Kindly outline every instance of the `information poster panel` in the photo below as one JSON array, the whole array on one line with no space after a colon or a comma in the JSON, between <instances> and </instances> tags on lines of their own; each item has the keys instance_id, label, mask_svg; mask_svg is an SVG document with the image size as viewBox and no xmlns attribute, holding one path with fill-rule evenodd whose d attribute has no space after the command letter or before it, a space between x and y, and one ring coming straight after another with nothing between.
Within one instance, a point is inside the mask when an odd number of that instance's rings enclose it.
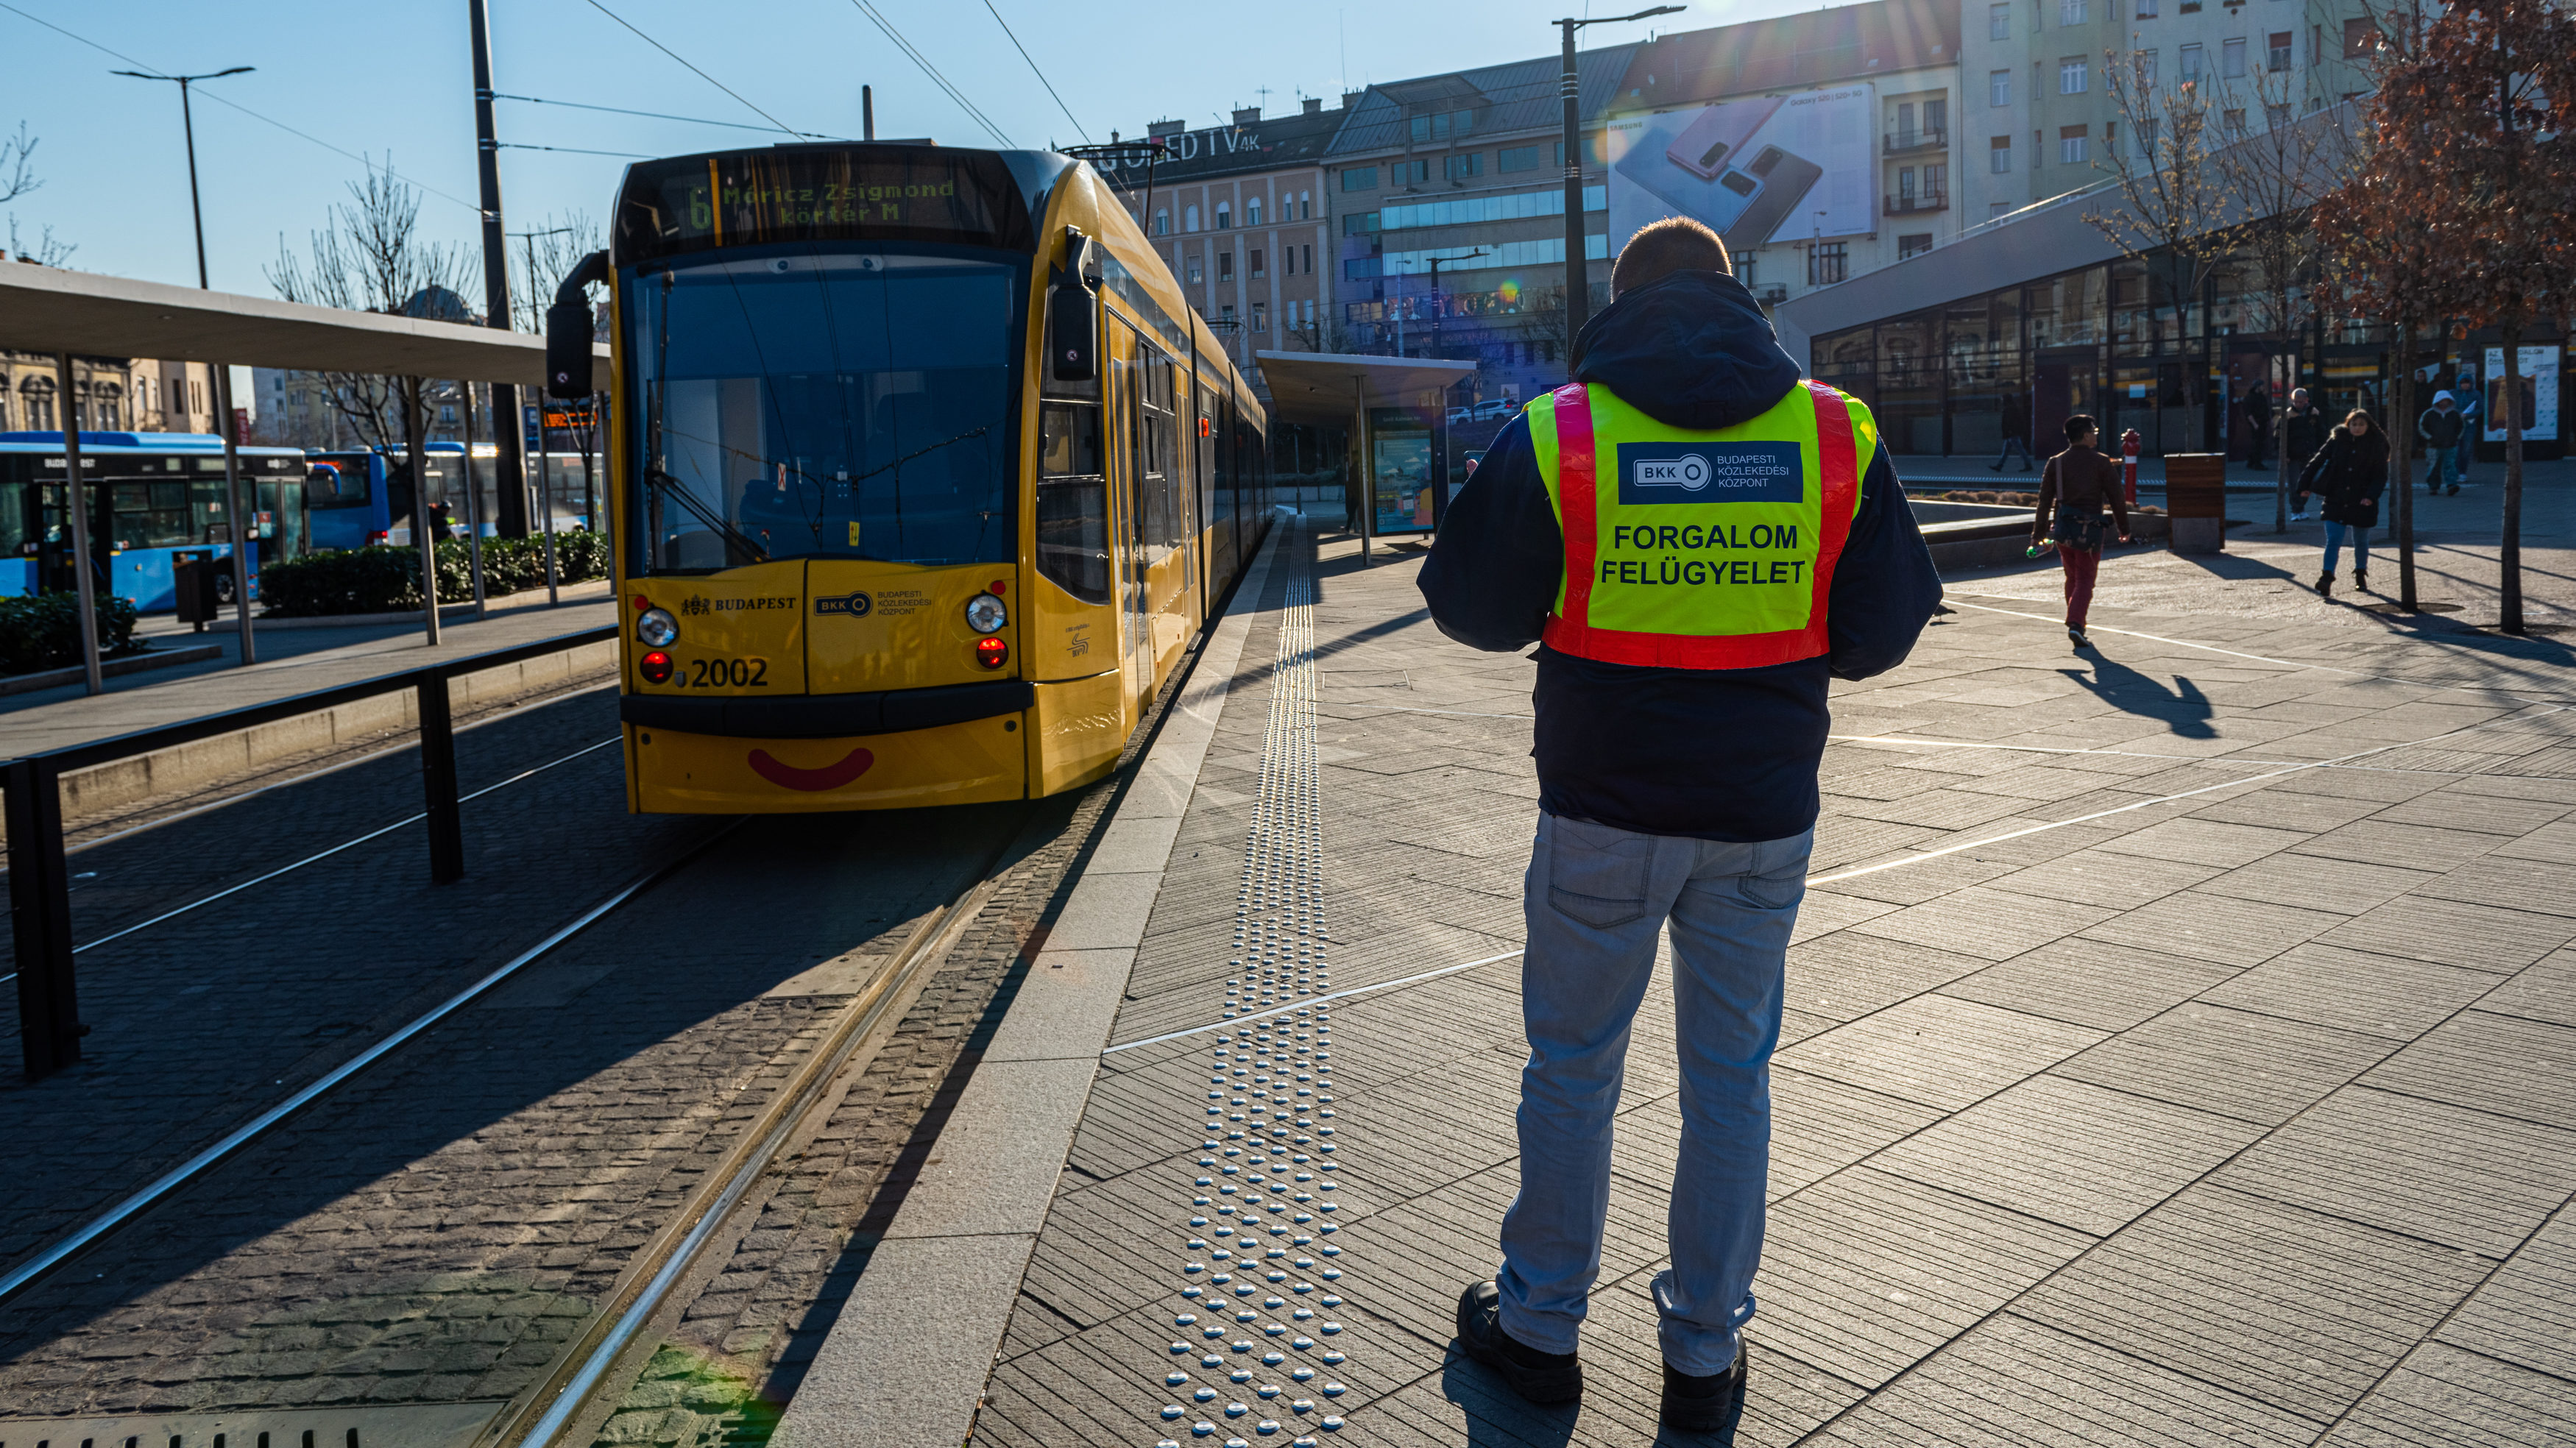
<instances>
[{"instance_id":1,"label":"information poster panel","mask_svg":"<svg viewBox=\"0 0 2576 1448\"><path fill-rule=\"evenodd\" d=\"M1876 110L1873 86L1863 83L1792 95L1731 100L1695 108L1615 118L1608 124L1608 212L1613 251L1639 228L1666 216L1689 216L1720 232L1731 251L1782 242L1867 235L1878 228L1872 118Z\"/></svg>"},{"instance_id":2,"label":"information poster panel","mask_svg":"<svg viewBox=\"0 0 2576 1448\"><path fill-rule=\"evenodd\" d=\"M2518 348L2519 402L2525 441L2554 441L2560 438L2561 376L2561 348L2556 344ZM2507 440L2506 381L2502 348L2485 348L2483 396L2483 441L2500 444Z\"/></svg>"},{"instance_id":3,"label":"information poster panel","mask_svg":"<svg viewBox=\"0 0 2576 1448\"><path fill-rule=\"evenodd\" d=\"M1373 511L1372 531L1375 536L1432 532L1435 522L1432 427L1415 409L1383 408L1370 410L1371 455L1370 464Z\"/></svg>"}]
</instances>

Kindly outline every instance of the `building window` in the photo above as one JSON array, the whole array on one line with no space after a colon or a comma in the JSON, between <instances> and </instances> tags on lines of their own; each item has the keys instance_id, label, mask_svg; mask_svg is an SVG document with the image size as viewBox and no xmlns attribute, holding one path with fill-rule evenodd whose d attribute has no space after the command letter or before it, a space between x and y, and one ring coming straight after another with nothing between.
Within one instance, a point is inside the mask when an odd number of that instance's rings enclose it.
<instances>
[{"instance_id":1,"label":"building window","mask_svg":"<svg viewBox=\"0 0 2576 1448\"><path fill-rule=\"evenodd\" d=\"M1154 216L1154 234L1159 236L1170 234L1170 221L1168 209L1158 209Z\"/></svg>"},{"instance_id":2,"label":"building window","mask_svg":"<svg viewBox=\"0 0 2576 1448\"><path fill-rule=\"evenodd\" d=\"M2272 32L2267 35L2267 68L2273 72L2286 72L2292 68L2293 32Z\"/></svg>"},{"instance_id":3,"label":"building window","mask_svg":"<svg viewBox=\"0 0 2576 1448\"><path fill-rule=\"evenodd\" d=\"M2343 57L2348 60L2367 59L2376 53L2381 43L2380 33L2373 20L2366 17L2345 20L2343 32Z\"/></svg>"},{"instance_id":4,"label":"building window","mask_svg":"<svg viewBox=\"0 0 2576 1448\"><path fill-rule=\"evenodd\" d=\"M1905 167L1900 169L1898 191L1899 198L1908 204L1905 209L1911 209L1911 204L1916 194L1916 172L1914 167Z\"/></svg>"},{"instance_id":5,"label":"building window","mask_svg":"<svg viewBox=\"0 0 2576 1448\"><path fill-rule=\"evenodd\" d=\"M1502 173L1514 173L1538 168L1540 164L1539 147L1533 144L1524 146L1503 148L1498 154L1498 171Z\"/></svg>"},{"instance_id":6,"label":"building window","mask_svg":"<svg viewBox=\"0 0 2576 1448\"><path fill-rule=\"evenodd\" d=\"M2072 27L2086 23L2088 13L2087 0L2059 0L2060 20L2061 27Z\"/></svg>"},{"instance_id":7,"label":"building window","mask_svg":"<svg viewBox=\"0 0 2576 1448\"><path fill-rule=\"evenodd\" d=\"M1418 143L1444 141L1455 135L1467 135L1472 128L1472 111L1457 111L1432 115L1418 115L1410 118L1409 127L1411 138Z\"/></svg>"},{"instance_id":8,"label":"building window","mask_svg":"<svg viewBox=\"0 0 2576 1448\"><path fill-rule=\"evenodd\" d=\"M1468 152L1453 154L1445 158L1444 165L1447 180L1460 181L1481 175L1482 152Z\"/></svg>"},{"instance_id":9,"label":"building window","mask_svg":"<svg viewBox=\"0 0 2576 1448\"><path fill-rule=\"evenodd\" d=\"M1186 279L1189 284L1195 285L1202 284L1204 279L1202 261L1197 255L1191 255L1186 262Z\"/></svg>"},{"instance_id":10,"label":"building window","mask_svg":"<svg viewBox=\"0 0 2576 1448\"><path fill-rule=\"evenodd\" d=\"M1946 200L1946 163L1926 165L1922 170L1924 195L1937 205Z\"/></svg>"},{"instance_id":11,"label":"building window","mask_svg":"<svg viewBox=\"0 0 2576 1448\"><path fill-rule=\"evenodd\" d=\"M1230 325L1236 321L1236 308L1229 304L1221 307L1219 321Z\"/></svg>"},{"instance_id":12,"label":"building window","mask_svg":"<svg viewBox=\"0 0 2576 1448\"><path fill-rule=\"evenodd\" d=\"M1838 283L1846 279L1848 264L1848 242L1825 243L1820 242L1810 245L1808 285L1819 286Z\"/></svg>"},{"instance_id":13,"label":"building window","mask_svg":"<svg viewBox=\"0 0 2576 1448\"><path fill-rule=\"evenodd\" d=\"M2190 43L2180 47L2180 78L2187 83L2196 83L2202 78L2204 70L2204 47L2198 43Z\"/></svg>"},{"instance_id":14,"label":"building window","mask_svg":"<svg viewBox=\"0 0 2576 1448\"><path fill-rule=\"evenodd\" d=\"M1248 268L1250 277L1257 279L1266 276L1264 249L1254 248L1248 252Z\"/></svg>"},{"instance_id":15,"label":"building window","mask_svg":"<svg viewBox=\"0 0 2576 1448\"><path fill-rule=\"evenodd\" d=\"M2246 74L2246 42L2242 37L2224 40L2222 46L2222 77L2228 79L2243 78Z\"/></svg>"},{"instance_id":16,"label":"building window","mask_svg":"<svg viewBox=\"0 0 2576 1448\"><path fill-rule=\"evenodd\" d=\"M1375 212L1345 213L1342 228L1345 237L1372 234L1379 230L1379 214Z\"/></svg>"},{"instance_id":17,"label":"building window","mask_svg":"<svg viewBox=\"0 0 2576 1448\"><path fill-rule=\"evenodd\" d=\"M1345 168L1340 172L1342 189L1346 192L1374 190L1378 188L1378 168L1370 166Z\"/></svg>"},{"instance_id":18,"label":"building window","mask_svg":"<svg viewBox=\"0 0 2576 1448\"><path fill-rule=\"evenodd\" d=\"M2244 139L2248 135L2245 110L2241 109L2226 109L2222 114L2223 131L2225 138L2232 141Z\"/></svg>"},{"instance_id":19,"label":"building window","mask_svg":"<svg viewBox=\"0 0 2576 1448\"><path fill-rule=\"evenodd\" d=\"M2011 102L2011 73L2009 69L2000 69L1990 72L1989 81L1990 106L1999 108L2009 106Z\"/></svg>"},{"instance_id":20,"label":"building window","mask_svg":"<svg viewBox=\"0 0 2576 1448\"><path fill-rule=\"evenodd\" d=\"M2137 0L2135 13L2137 19L2148 19L2157 18L2159 9L2158 0Z\"/></svg>"},{"instance_id":21,"label":"building window","mask_svg":"<svg viewBox=\"0 0 2576 1448\"><path fill-rule=\"evenodd\" d=\"M1930 252L1934 243L1931 232L1898 235L1898 257L1899 261Z\"/></svg>"},{"instance_id":22,"label":"building window","mask_svg":"<svg viewBox=\"0 0 2576 1448\"><path fill-rule=\"evenodd\" d=\"M1947 125L1947 98L1926 100L1922 107L1922 128L1927 140L1945 141Z\"/></svg>"},{"instance_id":23,"label":"building window","mask_svg":"<svg viewBox=\"0 0 2576 1448\"><path fill-rule=\"evenodd\" d=\"M1311 275L1313 271L1312 250L1312 244L1307 244L1302 249L1303 253L1301 259L1303 272Z\"/></svg>"},{"instance_id":24,"label":"building window","mask_svg":"<svg viewBox=\"0 0 2576 1448\"><path fill-rule=\"evenodd\" d=\"M1426 183L1430 178L1430 162L1427 158L1406 163L1400 163L1400 171L1407 184Z\"/></svg>"},{"instance_id":25,"label":"building window","mask_svg":"<svg viewBox=\"0 0 2576 1448\"><path fill-rule=\"evenodd\" d=\"M1299 195L1299 203L1300 219L1311 219L1311 192L1301 191Z\"/></svg>"},{"instance_id":26,"label":"building window","mask_svg":"<svg viewBox=\"0 0 2576 1448\"><path fill-rule=\"evenodd\" d=\"M1251 330L1256 333L1266 333L1268 329L1268 311L1266 303L1254 302L1251 308Z\"/></svg>"},{"instance_id":27,"label":"building window","mask_svg":"<svg viewBox=\"0 0 2576 1448\"><path fill-rule=\"evenodd\" d=\"M1184 207L1183 228L1185 232L1194 233L1200 229L1200 213L1198 205L1192 204Z\"/></svg>"},{"instance_id":28,"label":"building window","mask_svg":"<svg viewBox=\"0 0 2576 1448\"><path fill-rule=\"evenodd\" d=\"M1990 138L1990 174L2007 174L2012 170L2011 139L2009 135L2000 135Z\"/></svg>"},{"instance_id":29,"label":"building window","mask_svg":"<svg viewBox=\"0 0 2576 1448\"><path fill-rule=\"evenodd\" d=\"M1599 132L1583 136L1582 143L1584 164L1595 166L1604 164L1601 146L1603 141ZM1566 164L1564 144L1561 140L1553 144L1553 165L1561 171Z\"/></svg>"},{"instance_id":30,"label":"building window","mask_svg":"<svg viewBox=\"0 0 2576 1448\"><path fill-rule=\"evenodd\" d=\"M2005 41L2011 39L2010 7L2009 3L1996 3L1989 6L1989 39L1995 41Z\"/></svg>"},{"instance_id":31,"label":"building window","mask_svg":"<svg viewBox=\"0 0 2576 1448\"><path fill-rule=\"evenodd\" d=\"M1225 230L1231 228L1231 203L1221 202L1214 207L1214 229Z\"/></svg>"},{"instance_id":32,"label":"building window","mask_svg":"<svg viewBox=\"0 0 2576 1448\"><path fill-rule=\"evenodd\" d=\"M2267 128L2278 128L2290 124L2292 120L2292 107L2287 103L2266 104Z\"/></svg>"},{"instance_id":33,"label":"building window","mask_svg":"<svg viewBox=\"0 0 2576 1448\"><path fill-rule=\"evenodd\" d=\"M1217 252L1217 275L1220 282L1231 282L1234 277L1234 255L1231 251Z\"/></svg>"},{"instance_id":34,"label":"building window","mask_svg":"<svg viewBox=\"0 0 2576 1448\"><path fill-rule=\"evenodd\" d=\"M2085 57L2063 58L2060 63L2060 95L2082 94L2087 92L2089 83L2089 63Z\"/></svg>"},{"instance_id":35,"label":"building window","mask_svg":"<svg viewBox=\"0 0 2576 1448\"><path fill-rule=\"evenodd\" d=\"M1262 200L1258 196L1247 200L1245 210L1245 223L1247 227L1258 227L1262 225Z\"/></svg>"},{"instance_id":36,"label":"building window","mask_svg":"<svg viewBox=\"0 0 2576 1448\"><path fill-rule=\"evenodd\" d=\"M2159 67L2159 51L2153 48L2137 52L2135 62L2136 74L2143 88L2151 88L2157 84Z\"/></svg>"},{"instance_id":37,"label":"building window","mask_svg":"<svg viewBox=\"0 0 2576 1448\"><path fill-rule=\"evenodd\" d=\"M2061 126L2060 133L2061 164L2073 165L2086 163L2089 153L2089 132L2087 126Z\"/></svg>"}]
</instances>

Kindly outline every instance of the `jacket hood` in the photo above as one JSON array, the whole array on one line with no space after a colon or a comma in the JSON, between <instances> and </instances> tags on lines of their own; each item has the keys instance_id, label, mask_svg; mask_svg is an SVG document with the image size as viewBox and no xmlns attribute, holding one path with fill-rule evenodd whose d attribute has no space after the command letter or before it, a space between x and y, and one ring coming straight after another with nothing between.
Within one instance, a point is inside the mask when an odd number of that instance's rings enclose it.
<instances>
[{"instance_id":1,"label":"jacket hood","mask_svg":"<svg viewBox=\"0 0 2576 1448\"><path fill-rule=\"evenodd\" d=\"M1600 384L1662 423L1692 430L1715 430L1748 421L1777 404L1799 382L1800 368L1784 351L1750 292L1732 276L1715 271L1685 270L1624 294L1586 324L1576 338L1573 372L1577 381Z\"/></svg>"}]
</instances>

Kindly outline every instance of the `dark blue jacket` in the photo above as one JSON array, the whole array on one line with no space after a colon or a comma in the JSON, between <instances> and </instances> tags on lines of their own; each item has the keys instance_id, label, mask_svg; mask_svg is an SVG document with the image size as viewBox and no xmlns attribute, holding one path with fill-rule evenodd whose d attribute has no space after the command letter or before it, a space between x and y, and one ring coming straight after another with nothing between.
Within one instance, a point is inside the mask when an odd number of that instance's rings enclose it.
<instances>
[{"instance_id":1,"label":"dark blue jacket","mask_svg":"<svg viewBox=\"0 0 2576 1448\"><path fill-rule=\"evenodd\" d=\"M1828 678L1864 679L1902 663L1942 596L1932 561L1883 446L1864 472L1860 505L1830 590L1826 657L1755 669L1707 670L1620 665L1537 650L1535 749L1542 808L1554 814L1651 834L1756 842L1795 835L1813 826L1819 810L1817 771L1828 732ZM1689 270L1625 294L1587 324L1577 339L1573 372L1677 429L1712 430L1747 422L1777 404L1800 379L1748 291L1726 274ZM1480 651L1516 651L1538 640L1562 579L1564 544L1537 465L1525 417L1507 425L1448 508L1418 583L1443 634Z\"/></svg>"}]
</instances>

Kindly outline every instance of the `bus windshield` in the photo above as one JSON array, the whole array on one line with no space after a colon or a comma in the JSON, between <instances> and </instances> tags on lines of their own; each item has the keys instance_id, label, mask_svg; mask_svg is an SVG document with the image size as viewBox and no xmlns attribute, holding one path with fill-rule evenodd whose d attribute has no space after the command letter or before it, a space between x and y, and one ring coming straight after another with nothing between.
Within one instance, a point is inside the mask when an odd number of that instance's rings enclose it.
<instances>
[{"instance_id":1,"label":"bus windshield","mask_svg":"<svg viewBox=\"0 0 2576 1448\"><path fill-rule=\"evenodd\" d=\"M627 281L628 369L638 385L635 514L645 572L701 572L790 557L860 558L925 565L1005 561L1013 555L1009 452L1013 366L1022 329L1017 266L961 256L806 248L792 254L726 255L643 272Z\"/></svg>"}]
</instances>

